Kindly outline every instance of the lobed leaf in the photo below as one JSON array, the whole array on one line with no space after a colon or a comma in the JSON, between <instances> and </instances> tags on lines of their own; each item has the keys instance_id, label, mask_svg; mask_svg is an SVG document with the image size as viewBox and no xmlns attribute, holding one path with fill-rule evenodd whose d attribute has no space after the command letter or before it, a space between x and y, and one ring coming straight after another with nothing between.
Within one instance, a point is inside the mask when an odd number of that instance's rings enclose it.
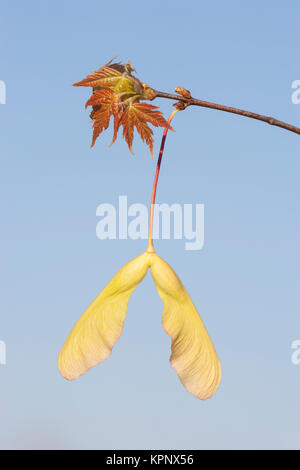
<instances>
[{"instance_id":1,"label":"lobed leaf","mask_svg":"<svg viewBox=\"0 0 300 470\"><path fill-rule=\"evenodd\" d=\"M118 67L115 68L114 66L121 66L120 63L114 64L111 67L110 65L113 59L105 65L98 70L89 75L84 79L80 81L73 84L73 86L82 86L89 87L87 86L96 87L104 87L102 86L110 87L114 86L122 77L122 73Z\"/></svg>"},{"instance_id":2,"label":"lobed leaf","mask_svg":"<svg viewBox=\"0 0 300 470\"><path fill-rule=\"evenodd\" d=\"M93 106L93 110L90 116L94 120L93 129L93 137L91 147L94 145L97 138L103 130L107 129L109 126L111 116L115 117L114 118L114 132L113 143L116 139L122 113L122 105L118 97L112 90L108 89L103 89L99 90L94 90L93 94L87 102L85 106Z\"/></svg>"},{"instance_id":3,"label":"lobed leaf","mask_svg":"<svg viewBox=\"0 0 300 470\"><path fill-rule=\"evenodd\" d=\"M123 135L128 145L130 151L132 154L132 146L134 135L134 128L135 126L141 138L149 147L152 156L153 158L153 139L152 137L153 133L152 129L148 126L147 121L156 127L166 127L169 125L157 107L147 103L141 103L137 102L127 106L122 116L120 123L123 127Z\"/></svg>"}]
</instances>

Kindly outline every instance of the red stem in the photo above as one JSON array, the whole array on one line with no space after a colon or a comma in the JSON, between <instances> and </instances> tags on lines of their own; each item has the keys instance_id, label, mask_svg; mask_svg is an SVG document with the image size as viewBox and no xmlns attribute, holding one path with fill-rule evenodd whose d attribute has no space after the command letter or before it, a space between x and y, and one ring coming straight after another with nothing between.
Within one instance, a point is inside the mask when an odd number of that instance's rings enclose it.
<instances>
[{"instance_id":1,"label":"red stem","mask_svg":"<svg viewBox=\"0 0 300 470\"><path fill-rule=\"evenodd\" d=\"M163 153L166 139L170 124L172 120L175 115L179 110L175 109L171 114L168 119L168 126L164 130L163 136L161 142L160 150L156 168L156 171L154 180L152 193L150 210L149 225L149 230L148 245L147 252L154 252L153 241L152 234L153 236L153 227L154 209L158 179L160 170Z\"/></svg>"}]
</instances>

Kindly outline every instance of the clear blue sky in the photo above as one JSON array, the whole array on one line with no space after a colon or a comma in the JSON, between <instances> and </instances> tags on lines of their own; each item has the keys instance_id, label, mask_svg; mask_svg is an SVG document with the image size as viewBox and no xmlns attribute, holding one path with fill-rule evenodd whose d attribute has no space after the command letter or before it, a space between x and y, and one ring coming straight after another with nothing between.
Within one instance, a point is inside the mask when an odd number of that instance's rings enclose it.
<instances>
[{"instance_id":1,"label":"clear blue sky","mask_svg":"<svg viewBox=\"0 0 300 470\"><path fill-rule=\"evenodd\" d=\"M194 108L177 115L174 125L177 132L169 136L158 191L158 202L205 203L205 246L200 252L184 251L184 241L157 241L157 250L179 274L210 332L222 362L223 376L221 386L214 398L203 403L187 393L168 364L170 341L160 326L162 305L149 274L132 296L124 332L110 359L71 384L60 377L56 364L57 355L73 323L116 272L127 261L143 251L145 240L100 241L96 236L96 207L103 202L116 203L119 195L127 195L129 202L149 203L155 165L144 145L136 141L134 158L121 140L109 149L110 131L90 150L91 126L84 106L89 90L70 86L117 54L120 61L131 60L142 80L163 91L172 91L178 84L187 87L197 97L270 115L300 126L300 105L291 104L291 82L300 78L299 45L300 1L174 1L132 2L32 1L1 1L0 16L1 57L0 77L7 85L7 104L0 106L1 180L1 298L0 337L7 345L7 366L0 366L0 448L142 448L196 449L233 448L300 448L299 412L300 366L291 364L291 342L300 338L299 304L300 160L300 136L256 121L211 110ZM166 115L171 109L171 103L159 101ZM162 131L156 131L155 154Z\"/></svg>"}]
</instances>

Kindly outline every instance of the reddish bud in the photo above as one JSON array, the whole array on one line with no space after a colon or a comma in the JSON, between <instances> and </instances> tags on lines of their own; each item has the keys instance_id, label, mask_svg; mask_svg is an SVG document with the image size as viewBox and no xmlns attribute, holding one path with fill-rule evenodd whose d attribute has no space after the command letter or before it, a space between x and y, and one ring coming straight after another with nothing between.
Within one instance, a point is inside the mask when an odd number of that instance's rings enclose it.
<instances>
[{"instance_id":1,"label":"reddish bud","mask_svg":"<svg viewBox=\"0 0 300 470\"><path fill-rule=\"evenodd\" d=\"M174 91L178 94L179 94L184 97L188 99L192 98L191 97L191 95L190 91L189 91L182 87L176 87Z\"/></svg>"},{"instance_id":2,"label":"reddish bud","mask_svg":"<svg viewBox=\"0 0 300 470\"><path fill-rule=\"evenodd\" d=\"M186 108L188 105L189 104L182 101L179 101L173 104L173 105L176 109L181 110L187 109Z\"/></svg>"}]
</instances>

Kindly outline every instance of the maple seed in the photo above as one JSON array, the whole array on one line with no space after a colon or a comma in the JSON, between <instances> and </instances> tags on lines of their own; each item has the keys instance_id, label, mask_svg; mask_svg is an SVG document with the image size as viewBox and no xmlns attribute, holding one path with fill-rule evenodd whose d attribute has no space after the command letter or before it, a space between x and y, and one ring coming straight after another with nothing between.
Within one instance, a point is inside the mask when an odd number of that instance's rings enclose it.
<instances>
[{"instance_id":1,"label":"maple seed","mask_svg":"<svg viewBox=\"0 0 300 470\"><path fill-rule=\"evenodd\" d=\"M130 62L124 65L119 62L113 64L111 59L107 64L80 81L73 85L78 86L92 87L93 93L87 102L85 107L92 106L92 111L89 115L93 121L93 137L91 146L94 146L96 140L102 132L108 128L110 124L110 118L114 117L114 133L111 146L115 141L120 127L123 126L123 135L128 145L130 152L132 153L132 144L134 136L134 127L136 128L141 138L148 146L153 158L153 131L148 124L149 123L155 127L168 127L167 122L157 107L147 103L141 103L140 101L153 100L156 96L156 92L146 84L142 83L138 78L132 75L135 70Z\"/></svg>"},{"instance_id":2,"label":"maple seed","mask_svg":"<svg viewBox=\"0 0 300 470\"><path fill-rule=\"evenodd\" d=\"M221 377L221 367L216 351L205 327L195 307L180 280L171 267L161 258L156 253L153 246L153 219L157 184L165 142L169 127L166 127L163 134L152 193L149 226L148 246L144 253L127 263L113 278L91 304L77 322L71 331L59 355L58 366L61 373L67 380L72 380L87 372L90 368L102 362L109 357L116 342L121 335L126 317L128 302L133 291L143 279L149 268L159 295L164 305L162 320L162 326L171 339L171 353L170 362L182 383L190 393L202 400L210 398L216 391L219 385ZM134 113L143 112L141 106L147 106L137 102L134 109L127 110L128 113ZM174 109L168 120L169 125L178 111ZM153 106L152 113L157 112L157 108Z\"/></svg>"},{"instance_id":3,"label":"maple seed","mask_svg":"<svg viewBox=\"0 0 300 470\"><path fill-rule=\"evenodd\" d=\"M190 91L189 91L182 87L176 87L174 91L178 94L179 94L184 97L188 99L192 98L191 97L191 95Z\"/></svg>"}]
</instances>

